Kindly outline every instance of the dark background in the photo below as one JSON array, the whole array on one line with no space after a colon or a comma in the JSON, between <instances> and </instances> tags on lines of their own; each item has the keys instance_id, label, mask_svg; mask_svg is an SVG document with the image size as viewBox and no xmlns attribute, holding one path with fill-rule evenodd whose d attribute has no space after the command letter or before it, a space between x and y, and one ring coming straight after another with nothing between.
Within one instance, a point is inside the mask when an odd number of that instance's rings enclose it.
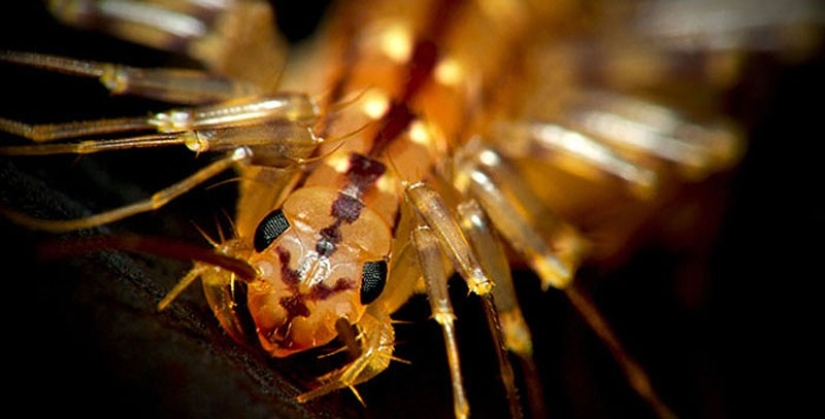
<instances>
[{"instance_id":1,"label":"dark background","mask_svg":"<svg viewBox=\"0 0 825 419\"><path fill-rule=\"evenodd\" d=\"M757 413L796 417L818 388L804 385L808 378L816 381L812 342L819 313L814 285L824 279L819 267L825 210L819 201L822 131L823 53L793 66L762 56L749 66L749 78L731 92L732 113L740 112L751 134L747 155L738 170L717 187L731 187L719 231L699 265L659 247L642 248L619 269L607 275L585 268L583 281L632 354L646 367L663 398L683 417L745 417ZM45 263L33 257L37 245L56 236L32 233L0 220L4 242L3 263L6 380L12 387L8 408L21 408L33 414L98 413L129 417L451 417L451 396L440 330L428 318L426 300L418 296L395 317L412 323L398 325L397 355L413 365L394 363L386 373L358 387L368 406L365 410L346 390L302 406L292 401L302 388L300 383L319 368L311 356L275 361L236 345L222 332L195 286L165 312L155 313L154 305L186 270L188 264L151 257L110 252ZM43 217L69 218L135 201L194 171L201 163L184 150L147 150L78 158L61 156L0 158L0 197L4 204ZM613 359L558 292L540 293L536 280L529 272L518 272L520 297L536 339L536 357L542 377L548 410L552 417L648 417L650 412L627 387ZM49 122L106 116L135 115L169 106L140 99L111 97L95 83L2 64L0 68L0 116L30 122ZM34 1L3 14L0 47L147 65L189 65L194 63L99 36L59 27ZM505 417L506 409L480 307L457 280L452 282L463 366L474 417ZM235 191L227 185L196 191L158 211L96 230L104 233L137 232L205 244L194 224L216 236L215 227L232 209ZM295 24L295 37L312 24L311 13L290 13L282 5L283 25ZM69 241L85 232L65 235Z\"/></svg>"}]
</instances>

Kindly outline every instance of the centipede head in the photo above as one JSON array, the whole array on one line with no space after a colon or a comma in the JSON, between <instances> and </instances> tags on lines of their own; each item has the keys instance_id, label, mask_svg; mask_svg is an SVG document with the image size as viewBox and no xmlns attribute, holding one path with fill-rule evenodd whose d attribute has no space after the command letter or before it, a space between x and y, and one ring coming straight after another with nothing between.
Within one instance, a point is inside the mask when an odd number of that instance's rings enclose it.
<instances>
[{"instance_id":1,"label":"centipede head","mask_svg":"<svg viewBox=\"0 0 825 419\"><path fill-rule=\"evenodd\" d=\"M330 343L337 335L335 324L341 319L356 325L369 304L380 294L387 274L386 262L391 236L383 221L355 198L322 188L306 188L292 195L281 208L273 211L262 219L250 244L241 237L222 245L227 253L243 253L260 274L257 279L244 283L224 269L215 269L203 275L204 286L210 304L223 325L236 340L243 341L252 335L266 352L278 358Z\"/></svg>"}]
</instances>

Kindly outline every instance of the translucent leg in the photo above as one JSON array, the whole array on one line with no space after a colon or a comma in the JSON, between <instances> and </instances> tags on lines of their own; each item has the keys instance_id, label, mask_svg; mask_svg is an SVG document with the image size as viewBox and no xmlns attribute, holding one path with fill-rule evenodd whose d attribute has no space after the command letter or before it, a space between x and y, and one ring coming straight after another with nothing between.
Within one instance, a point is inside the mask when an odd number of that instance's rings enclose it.
<instances>
[{"instance_id":1,"label":"translucent leg","mask_svg":"<svg viewBox=\"0 0 825 419\"><path fill-rule=\"evenodd\" d=\"M286 44L275 29L273 12L268 2L255 0L231 1L150 1L128 0L111 1L91 0L65 0L49 2L50 11L62 22L77 27L95 29L140 44L163 50L186 54L204 63L211 73L220 74L235 80L242 80L257 86L265 92L272 91L278 81L286 55Z\"/></svg>"},{"instance_id":2,"label":"translucent leg","mask_svg":"<svg viewBox=\"0 0 825 419\"><path fill-rule=\"evenodd\" d=\"M419 261L427 287L427 291L434 319L442 328L446 349L452 384L455 418L462 419L469 417L469 405L465 394L461 372L458 349L456 342L454 325L455 315L449 297L447 286L448 275L444 274L447 270L443 262L443 258L436 237L428 227L422 227L413 231L413 241L419 256Z\"/></svg>"},{"instance_id":3,"label":"translucent leg","mask_svg":"<svg viewBox=\"0 0 825 419\"><path fill-rule=\"evenodd\" d=\"M239 148L229 155L208 165L187 178L156 193L148 199L95 215L73 220L45 220L33 218L25 214L1 208L0 212L11 220L28 227L34 229L52 232L62 232L71 231L94 227L120 220L136 214L150 211L161 207L173 199L185 193L206 180L230 168L236 163L246 159L250 156L245 148Z\"/></svg>"},{"instance_id":4,"label":"translucent leg","mask_svg":"<svg viewBox=\"0 0 825 419\"><path fill-rule=\"evenodd\" d=\"M737 163L743 154L745 146L742 136L729 120L718 119L700 124L669 108L658 104L623 95L595 91L586 93L561 116L561 123L575 130L597 137L606 144L634 155L654 156L660 159L674 163L680 168L683 175L690 179L701 179L712 173L728 168Z\"/></svg>"},{"instance_id":5,"label":"translucent leg","mask_svg":"<svg viewBox=\"0 0 825 419\"><path fill-rule=\"evenodd\" d=\"M102 120L49 124L32 125L17 121L0 118L0 130L12 134L17 135L38 143L103 134L152 129L146 118L131 118L127 117Z\"/></svg>"},{"instance_id":6,"label":"translucent leg","mask_svg":"<svg viewBox=\"0 0 825 419\"><path fill-rule=\"evenodd\" d=\"M69 154L88 154L106 151L167 146L172 145L183 145L193 141L194 133L186 133L182 135L170 134L161 134L132 137L120 139L103 139L82 141L77 143L43 144L15 146L6 146L0 147L0 155L14 155L23 156ZM4 121L0 120L0 125Z\"/></svg>"},{"instance_id":7,"label":"translucent leg","mask_svg":"<svg viewBox=\"0 0 825 419\"><path fill-rule=\"evenodd\" d=\"M675 164L686 178L699 179L735 164L743 154L744 144L741 134L728 121L718 120L701 125L664 106L619 94L591 91L582 94L560 113L539 121L501 123L494 137L500 140L494 146L505 155L514 158L534 157L546 161L577 175L591 179L606 175L618 178L638 197L647 198L654 196L661 181L659 174L650 164L651 157Z\"/></svg>"},{"instance_id":8,"label":"translucent leg","mask_svg":"<svg viewBox=\"0 0 825 419\"><path fill-rule=\"evenodd\" d=\"M596 178L606 175L618 178L637 196L647 198L655 194L659 182L657 174L652 170L626 159L610 147L589 136L553 123L530 122L501 124L495 137L502 140L495 146L503 154L513 158L532 157L553 163L583 177Z\"/></svg>"},{"instance_id":9,"label":"translucent leg","mask_svg":"<svg viewBox=\"0 0 825 419\"><path fill-rule=\"evenodd\" d=\"M595 306L573 287L573 276L588 247L586 242L575 229L556 217L548 222L547 217L554 218L548 210L544 212L542 221L552 227L544 236L537 233L538 214L527 211L526 203L530 201L526 189L518 188L518 180L501 157L488 148L481 147L462 162L457 174L456 183L477 200L488 214L496 228L539 276L545 288L552 287L565 291L573 305L605 344L609 347L615 358L625 372L629 384L651 407L662 418L674 417L672 411L666 406L653 389L647 375L637 362L627 353Z\"/></svg>"},{"instance_id":10,"label":"translucent leg","mask_svg":"<svg viewBox=\"0 0 825 419\"><path fill-rule=\"evenodd\" d=\"M305 95L294 93L284 93L263 98L243 99L214 105L191 108L173 109L146 117L119 118L54 124L32 125L0 118L0 130L26 138L36 142L44 142L95 135L119 133L141 130L155 130L161 133L180 133L185 131L224 128L234 128L258 124L264 125L267 121L283 121L306 127L312 124L317 117L318 111L313 101Z\"/></svg>"},{"instance_id":11,"label":"translucent leg","mask_svg":"<svg viewBox=\"0 0 825 419\"><path fill-rule=\"evenodd\" d=\"M540 277L544 289L551 287L563 289L573 280L573 275L588 246L586 242L576 231L547 209L530 207L531 203L538 201L530 198L530 191L526 189L515 174L496 152L479 144L479 148L472 150L472 144L468 149L471 153L460 161L456 171L455 182L459 189L476 199L489 216L496 229L525 259ZM552 236L553 242L548 241L548 236Z\"/></svg>"},{"instance_id":12,"label":"translucent leg","mask_svg":"<svg viewBox=\"0 0 825 419\"><path fill-rule=\"evenodd\" d=\"M677 417L673 411L663 402L654 389L647 374L638 362L626 352L618 338L594 304L583 292L574 285L564 290L572 304L611 352L624 372L629 384L655 412L658 417L671 419Z\"/></svg>"},{"instance_id":13,"label":"translucent leg","mask_svg":"<svg viewBox=\"0 0 825 419\"><path fill-rule=\"evenodd\" d=\"M466 280L471 291L478 295L484 295L489 293L493 286L493 282L483 270L472 250L461 232L459 227L446 205L439 195L424 183L417 183L405 188L405 194L407 200L417 211L426 224L433 230L443 251L452 261L459 274Z\"/></svg>"},{"instance_id":14,"label":"translucent leg","mask_svg":"<svg viewBox=\"0 0 825 419\"><path fill-rule=\"evenodd\" d=\"M506 347L499 322L498 309L492 290L494 286L492 278L479 261L479 256L464 237L456 218L448 208L441 196L424 183L416 183L405 188L405 197L431 231L442 251L452 261L453 267L467 283L470 290L481 298L494 340L503 382L505 388L512 417L519 418L523 416L514 379L513 369L506 352Z\"/></svg>"},{"instance_id":15,"label":"translucent leg","mask_svg":"<svg viewBox=\"0 0 825 419\"><path fill-rule=\"evenodd\" d=\"M298 401L302 403L340 389L349 388L363 404L363 401L355 388L357 384L367 381L387 368L393 359L394 341L394 332L390 318L387 314L369 310L359 321L357 326L360 333L361 355L349 364L320 378L322 385L298 396Z\"/></svg>"},{"instance_id":16,"label":"translucent leg","mask_svg":"<svg viewBox=\"0 0 825 419\"><path fill-rule=\"evenodd\" d=\"M470 200L460 204L457 209L462 230L470 243L475 250L484 269L496 279L496 285L492 291L497 306L498 322L506 349L517 356L521 363L532 417L536 418L545 417L542 388L533 356L533 348L531 332L523 315L517 298L508 260L504 252L503 246L490 221L477 202ZM490 328L497 327L490 321Z\"/></svg>"},{"instance_id":17,"label":"translucent leg","mask_svg":"<svg viewBox=\"0 0 825 419\"><path fill-rule=\"evenodd\" d=\"M51 55L25 52L0 52L0 61L22 65L76 76L97 78L111 93L144 97L172 103L199 104L210 103L242 97L259 96L262 92L256 86L239 81L235 81L199 70L160 68L155 69L139 68L117 64L75 59Z\"/></svg>"}]
</instances>

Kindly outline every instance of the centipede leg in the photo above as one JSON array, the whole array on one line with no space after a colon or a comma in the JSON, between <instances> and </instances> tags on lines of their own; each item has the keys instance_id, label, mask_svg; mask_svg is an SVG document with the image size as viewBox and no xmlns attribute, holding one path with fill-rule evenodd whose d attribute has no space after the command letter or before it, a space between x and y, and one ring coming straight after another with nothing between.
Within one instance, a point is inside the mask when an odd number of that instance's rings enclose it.
<instances>
[{"instance_id":1,"label":"centipede leg","mask_svg":"<svg viewBox=\"0 0 825 419\"><path fill-rule=\"evenodd\" d=\"M388 367L391 361L395 359L392 354L394 349L394 333L390 318L386 313L374 310L365 314L357 325L359 332L361 348L360 354L353 362L320 378L322 385L298 396L297 400L302 403L324 395L339 389L350 389L363 404L365 403L355 388L356 385L364 382L379 374Z\"/></svg>"},{"instance_id":2,"label":"centipede leg","mask_svg":"<svg viewBox=\"0 0 825 419\"><path fill-rule=\"evenodd\" d=\"M480 144L467 146L468 154L458 161L454 182L460 191L475 198L490 218L497 231L507 240L541 278L543 289L553 288L564 289L572 281L575 271L588 249L588 243L574 228L566 223L557 215L545 208L541 208L535 204L538 200L532 199L531 192L523 186L516 174L503 158L495 151ZM538 232L546 232L553 238L551 243L544 234Z\"/></svg>"},{"instance_id":3,"label":"centipede leg","mask_svg":"<svg viewBox=\"0 0 825 419\"><path fill-rule=\"evenodd\" d=\"M467 418L469 414L469 405L465 393L461 372L459 356L454 327L455 316L447 289L448 270L444 264L443 258L436 237L428 227L423 226L413 231L413 241L418 252L420 266L427 286L427 292L431 306L433 319L439 324L442 330L445 344L452 385L455 418Z\"/></svg>"},{"instance_id":4,"label":"centipede leg","mask_svg":"<svg viewBox=\"0 0 825 419\"><path fill-rule=\"evenodd\" d=\"M497 306L498 322L488 321L490 328L500 327L504 344L508 351L516 355L521 364L530 408L531 416L535 418L545 417L542 388L533 356L533 342L530 330L519 306L508 260L504 252L503 246L490 221L476 201L469 200L457 205L457 211L462 230L472 246L479 255L480 264L496 279L496 286L491 290Z\"/></svg>"},{"instance_id":5,"label":"centipede leg","mask_svg":"<svg viewBox=\"0 0 825 419\"><path fill-rule=\"evenodd\" d=\"M247 97L262 94L261 90L255 85L194 69L156 68L141 68L112 63L76 59L36 53L8 51L0 53L0 61L20 65L76 76L97 78L110 93L118 95L128 95L153 99L174 103L191 104L204 104L241 97Z\"/></svg>"},{"instance_id":6,"label":"centipede leg","mask_svg":"<svg viewBox=\"0 0 825 419\"><path fill-rule=\"evenodd\" d=\"M274 12L268 2L256 0L224 2L164 2L125 0L113 5L109 2L93 1L62 1L49 3L50 12L59 20L71 26L101 31L122 39L158 49L184 53L201 62L213 73L244 82L266 91L272 91L277 84L286 58L286 42L276 30L274 23Z\"/></svg>"},{"instance_id":7,"label":"centipede leg","mask_svg":"<svg viewBox=\"0 0 825 419\"><path fill-rule=\"evenodd\" d=\"M526 206L529 201L525 196L529 191L519 189L508 164L491 149L482 147L472 156L463 162L456 180L457 184L475 197L490 217L495 226L539 276L545 288L553 287L565 291L571 302L595 332L609 348L625 373L629 384L660 418L671 418L676 416L658 396L653 388L647 375L638 363L624 349L603 317L589 300L574 287L573 276L588 247L583 237L572 227L545 210L544 222L551 218L551 237L545 237L536 233L537 214L530 212ZM507 193L503 185L507 185Z\"/></svg>"},{"instance_id":8,"label":"centipede leg","mask_svg":"<svg viewBox=\"0 0 825 419\"><path fill-rule=\"evenodd\" d=\"M234 152L221 159L216 161L201 169L185 179L166 188L156 193L148 199L108 211L87 217L71 220L45 220L33 218L25 214L1 208L0 213L12 220L33 229L52 232L65 232L95 227L123 219L141 213L147 212L161 207L173 199L185 193L210 178L229 169L238 162L248 158L248 153L244 148L239 148Z\"/></svg>"},{"instance_id":9,"label":"centipede leg","mask_svg":"<svg viewBox=\"0 0 825 419\"><path fill-rule=\"evenodd\" d=\"M506 349L499 321L498 308L492 291L495 285L490 275L479 261L479 256L469 243L462 232L457 219L448 208L442 197L425 183L416 183L405 188L405 197L432 232L443 253L449 257L454 268L467 283L470 290L481 298L494 340L502 379L507 395L511 416L519 419L523 414L515 384L514 373Z\"/></svg>"},{"instance_id":10,"label":"centipede leg","mask_svg":"<svg viewBox=\"0 0 825 419\"><path fill-rule=\"evenodd\" d=\"M146 118L131 118L127 117L99 120L49 124L38 124L34 125L8 119L0 118L0 131L20 136L37 143L41 143L93 135L117 133L154 128L146 122Z\"/></svg>"}]
</instances>

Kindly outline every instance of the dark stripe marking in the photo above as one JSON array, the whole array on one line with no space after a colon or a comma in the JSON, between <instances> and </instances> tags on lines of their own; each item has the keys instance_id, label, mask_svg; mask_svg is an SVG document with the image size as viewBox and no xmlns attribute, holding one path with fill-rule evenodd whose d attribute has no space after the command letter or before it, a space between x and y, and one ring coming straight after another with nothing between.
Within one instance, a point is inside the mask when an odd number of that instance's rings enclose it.
<instances>
[{"instance_id":1,"label":"dark stripe marking","mask_svg":"<svg viewBox=\"0 0 825 419\"><path fill-rule=\"evenodd\" d=\"M361 192L372 186L386 171L386 167L378 161L369 158L357 153L351 153L346 174L349 181Z\"/></svg>"},{"instance_id":2,"label":"dark stripe marking","mask_svg":"<svg viewBox=\"0 0 825 419\"><path fill-rule=\"evenodd\" d=\"M289 269L289 263L291 259L291 255L289 251L279 246L275 248L278 255L281 266L281 277L284 282L291 287L297 287L300 279L298 272L295 270Z\"/></svg>"},{"instance_id":3,"label":"dark stripe marking","mask_svg":"<svg viewBox=\"0 0 825 419\"><path fill-rule=\"evenodd\" d=\"M308 317L311 313L308 307L306 306L304 298L301 295L298 294L287 297L280 298L279 304L287 311L288 323L292 321L296 317Z\"/></svg>"},{"instance_id":4,"label":"dark stripe marking","mask_svg":"<svg viewBox=\"0 0 825 419\"><path fill-rule=\"evenodd\" d=\"M337 245L342 239L340 229L342 223L351 224L359 218L364 205L360 198L364 191L373 186L386 171L386 167L379 162L356 153L351 153L347 170L345 174L349 182L344 188L345 193L339 193L332 205L330 211L330 215L335 218L334 222L320 231L320 238L315 247L317 253L325 257L332 255L337 249Z\"/></svg>"},{"instance_id":5,"label":"dark stripe marking","mask_svg":"<svg viewBox=\"0 0 825 419\"><path fill-rule=\"evenodd\" d=\"M364 205L359 199L345 194L339 194L337 198L333 203L331 210L331 215L336 218L336 224L340 224L340 220L350 224L357 220Z\"/></svg>"},{"instance_id":6,"label":"dark stripe marking","mask_svg":"<svg viewBox=\"0 0 825 419\"><path fill-rule=\"evenodd\" d=\"M381 127L373 139L368 155L373 156L377 156L381 154L391 142L407 129L411 122L415 119L415 115L406 104L405 102L393 102L385 115L381 118Z\"/></svg>"},{"instance_id":7,"label":"dark stripe marking","mask_svg":"<svg viewBox=\"0 0 825 419\"><path fill-rule=\"evenodd\" d=\"M292 293L292 295L280 298L279 303L286 312L287 317L283 325L269 330L260 330L261 335L266 336L268 340L285 348L290 348L294 346L294 341L291 336L291 324L296 317L307 317L311 316L311 310L307 305L307 301L325 300L338 293L357 288L355 281L349 278L339 278L332 287L324 283L316 284L307 294L302 294L298 287L300 278L297 271L289 268L291 256L289 251L280 247L275 248L278 255L281 266L282 279ZM243 302L242 306L246 306L246 302Z\"/></svg>"},{"instance_id":8,"label":"dark stripe marking","mask_svg":"<svg viewBox=\"0 0 825 419\"><path fill-rule=\"evenodd\" d=\"M338 279L333 287L330 287L323 283L321 283L313 287L312 291L308 298L315 300L325 300L337 293L356 288L356 285L352 279L342 277Z\"/></svg>"}]
</instances>

